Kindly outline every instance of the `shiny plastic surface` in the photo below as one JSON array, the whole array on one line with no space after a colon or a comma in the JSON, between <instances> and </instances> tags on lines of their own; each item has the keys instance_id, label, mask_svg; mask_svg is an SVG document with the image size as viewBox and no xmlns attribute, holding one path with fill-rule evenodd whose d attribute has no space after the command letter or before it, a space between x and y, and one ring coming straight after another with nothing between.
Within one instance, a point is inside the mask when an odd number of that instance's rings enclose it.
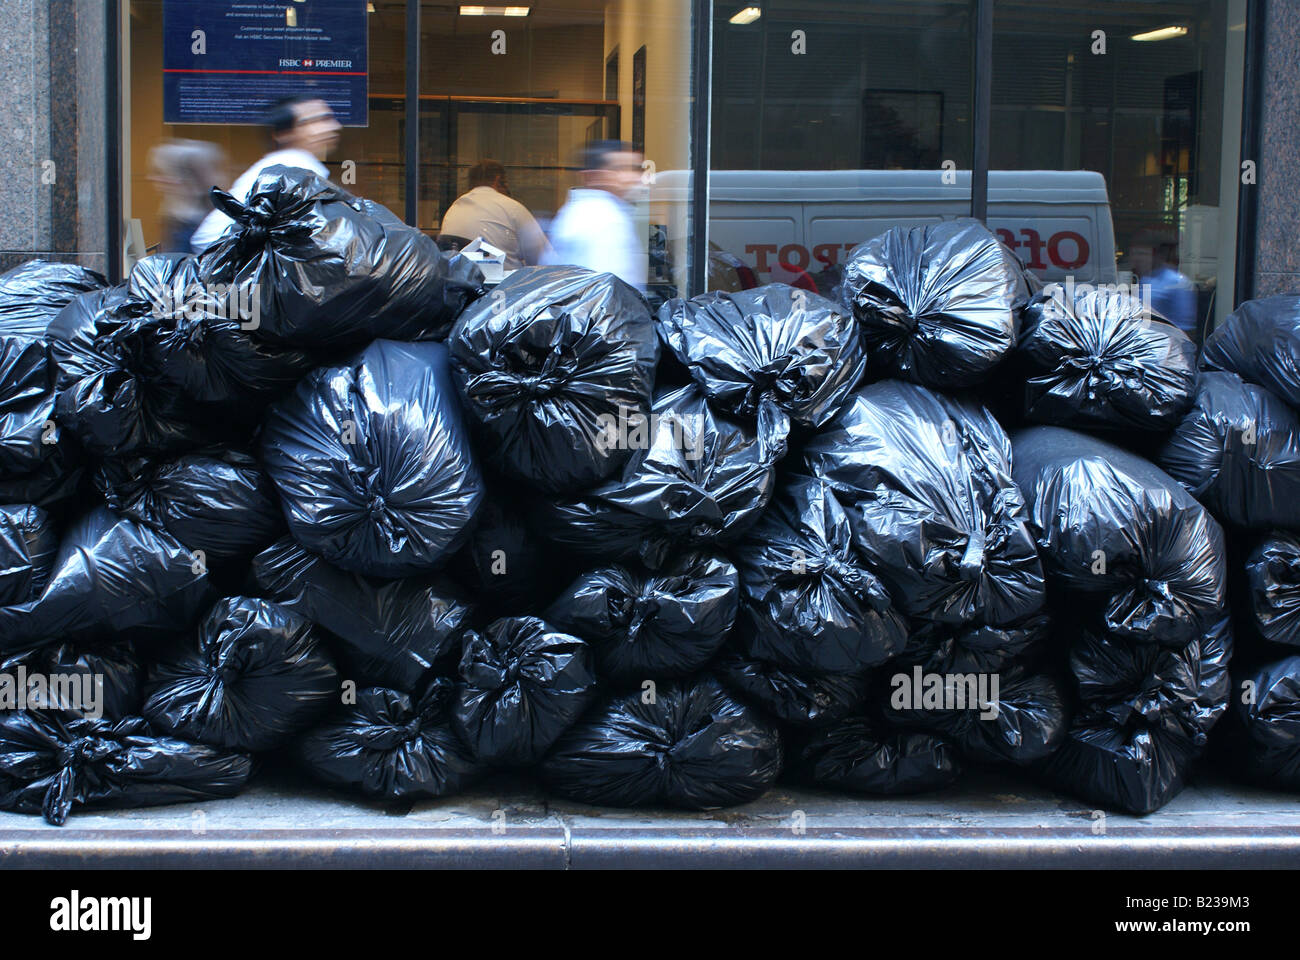
<instances>
[{"instance_id":1,"label":"shiny plastic surface","mask_svg":"<svg viewBox=\"0 0 1300 960\"><path fill-rule=\"evenodd\" d=\"M440 344L377 340L345 365L317 369L301 382L293 395L272 407L265 421L261 450L264 466L279 490L290 531L301 545L340 567L371 576L393 578L430 572L463 543L484 495L481 478L446 366L446 349Z\"/></svg>"},{"instance_id":2,"label":"shiny plastic surface","mask_svg":"<svg viewBox=\"0 0 1300 960\"><path fill-rule=\"evenodd\" d=\"M894 227L851 251L845 263L841 295L861 325L872 367L879 373L942 389L964 388L982 382L1014 346L1029 293L1022 270L1014 256L981 222L965 218L912 227Z\"/></svg>"}]
</instances>

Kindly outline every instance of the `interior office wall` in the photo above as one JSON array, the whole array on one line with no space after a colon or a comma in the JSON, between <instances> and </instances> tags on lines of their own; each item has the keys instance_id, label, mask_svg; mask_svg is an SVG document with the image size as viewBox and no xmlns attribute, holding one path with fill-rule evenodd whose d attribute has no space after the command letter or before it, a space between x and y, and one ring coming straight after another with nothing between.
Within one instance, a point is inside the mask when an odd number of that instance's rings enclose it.
<instances>
[{"instance_id":1,"label":"interior office wall","mask_svg":"<svg viewBox=\"0 0 1300 960\"><path fill-rule=\"evenodd\" d=\"M634 120L633 83L635 53L645 47L645 157L654 172L690 170L691 163L690 142L692 95L692 28L692 3L688 0L610 0L605 6L604 54L602 64L617 50L621 139L632 141ZM650 222L663 226L673 248L669 252L673 282L679 289L687 288L689 261L683 240L688 236L689 205L681 194L672 201L657 204L644 210L642 236L646 236Z\"/></svg>"}]
</instances>

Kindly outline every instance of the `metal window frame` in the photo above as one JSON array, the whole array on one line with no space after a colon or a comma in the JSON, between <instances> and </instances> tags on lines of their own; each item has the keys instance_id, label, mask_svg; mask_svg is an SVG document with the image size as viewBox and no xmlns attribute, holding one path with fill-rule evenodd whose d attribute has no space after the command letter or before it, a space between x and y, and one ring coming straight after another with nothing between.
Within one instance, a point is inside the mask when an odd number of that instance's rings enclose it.
<instances>
[{"instance_id":1,"label":"metal window frame","mask_svg":"<svg viewBox=\"0 0 1300 960\"><path fill-rule=\"evenodd\" d=\"M418 228L419 194L420 96L420 0L406 0L405 75L405 134L404 153L405 167L404 206L405 222Z\"/></svg>"},{"instance_id":2,"label":"metal window frame","mask_svg":"<svg viewBox=\"0 0 1300 960\"><path fill-rule=\"evenodd\" d=\"M688 296L694 296L707 291L709 200L709 176L711 127L713 19L713 0L695 0L692 6L693 26L691 138L690 151L692 173L690 203L691 240Z\"/></svg>"},{"instance_id":3,"label":"metal window frame","mask_svg":"<svg viewBox=\"0 0 1300 960\"><path fill-rule=\"evenodd\" d=\"M970 216L982 222L987 218L989 158L991 131L991 103L992 97L994 0L976 0L975 28L972 40L972 163L970 207Z\"/></svg>"},{"instance_id":4,"label":"metal window frame","mask_svg":"<svg viewBox=\"0 0 1300 960\"><path fill-rule=\"evenodd\" d=\"M122 24L119 0L104 0L105 144L106 217L107 227L105 232L106 274L111 283L119 283L123 278L123 242L124 236L121 107L121 64Z\"/></svg>"},{"instance_id":5,"label":"metal window frame","mask_svg":"<svg viewBox=\"0 0 1300 960\"><path fill-rule=\"evenodd\" d=\"M1264 92L1264 63L1266 44L1267 0L1248 0L1246 7L1246 33L1243 63L1243 93L1240 150L1238 161L1239 175L1236 234L1236 259L1234 281L1234 308L1255 296L1255 274L1257 263L1258 198L1258 178L1261 159L1261 133ZM1256 165L1256 184L1248 185L1240 182L1240 163L1252 159Z\"/></svg>"}]
</instances>

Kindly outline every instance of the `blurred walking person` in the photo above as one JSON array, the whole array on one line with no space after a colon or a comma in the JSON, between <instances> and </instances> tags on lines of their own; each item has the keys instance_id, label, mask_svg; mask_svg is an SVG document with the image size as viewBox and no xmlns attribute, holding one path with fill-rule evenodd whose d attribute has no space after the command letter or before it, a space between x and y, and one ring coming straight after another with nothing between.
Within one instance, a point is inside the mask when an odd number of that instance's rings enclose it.
<instances>
[{"instance_id":1,"label":"blurred walking person","mask_svg":"<svg viewBox=\"0 0 1300 960\"><path fill-rule=\"evenodd\" d=\"M648 255L645 243L638 240L633 202L642 189L642 155L623 141L594 141L583 150L581 162L583 186L570 191L567 201L556 217L551 229L551 242L554 250L543 262L576 265L614 274L637 289L644 291L648 272Z\"/></svg>"},{"instance_id":2,"label":"blurred walking person","mask_svg":"<svg viewBox=\"0 0 1300 960\"><path fill-rule=\"evenodd\" d=\"M164 253L191 253L191 239L198 226L213 209L209 191L211 185L225 183L225 156L216 144L188 139L175 139L157 145L149 151L150 179L162 195L160 210L163 232L159 250Z\"/></svg>"},{"instance_id":3,"label":"blurred walking person","mask_svg":"<svg viewBox=\"0 0 1300 960\"><path fill-rule=\"evenodd\" d=\"M230 194L242 202L246 200L256 179L265 168L277 165L306 169L328 179L329 172L323 162L338 143L341 126L325 100L304 96L282 99L268 110L267 121L273 149L242 174L231 187ZM219 238L234 221L220 210L213 210L194 233L191 243L194 252L200 252Z\"/></svg>"}]
</instances>

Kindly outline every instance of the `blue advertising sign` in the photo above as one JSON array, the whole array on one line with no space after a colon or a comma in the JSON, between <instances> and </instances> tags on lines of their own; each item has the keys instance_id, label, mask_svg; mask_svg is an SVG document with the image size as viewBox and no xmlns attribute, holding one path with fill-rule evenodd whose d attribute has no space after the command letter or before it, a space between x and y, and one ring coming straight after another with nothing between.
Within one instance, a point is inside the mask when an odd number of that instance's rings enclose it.
<instances>
[{"instance_id":1,"label":"blue advertising sign","mask_svg":"<svg viewBox=\"0 0 1300 960\"><path fill-rule=\"evenodd\" d=\"M327 101L343 126L368 126L367 0L164 0L164 123L261 124L267 106L284 97L305 93Z\"/></svg>"}]
</instances>

